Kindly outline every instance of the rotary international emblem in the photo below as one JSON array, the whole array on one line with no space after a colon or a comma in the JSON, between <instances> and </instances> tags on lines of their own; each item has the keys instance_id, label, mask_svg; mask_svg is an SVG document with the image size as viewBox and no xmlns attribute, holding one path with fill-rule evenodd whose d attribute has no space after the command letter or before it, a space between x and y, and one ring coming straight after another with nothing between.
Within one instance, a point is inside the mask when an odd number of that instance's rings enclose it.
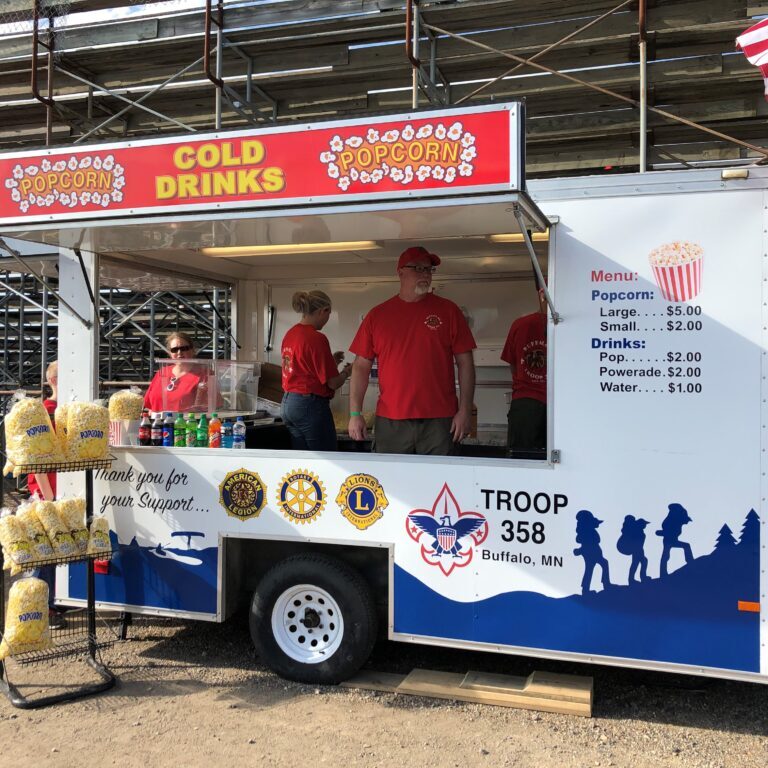
<instances>
[{"instance_id":1,"label":"rotary international emblem","mask_svg":"<svg viewBox=\"0 0 768 768\"><path fill-rule=\"evenodd\" d=\"M277 494L278 505L287 519L299 524L303 524L311 522L319 516L325 507L326 501L326 492L323 484L317 476L307 470L299 470L291 472L284 477Z\"/></svg>"},{"instance_id":2,"label":"rotary international emblem","mask_svg":"<svg viewBox=\"0 0 768 768\"><path fill-rule=\"evenodd\" d=\"M341 510L342 515L360 530L365 530L383 516L383 512L389 503L382 486L376 478L367 474L355 474L346 478L342 485L336 500Z\"/></svg>"},{"instance_id":3,"label":"rotary international emblem","mask_svg":"<svg viewBox=\"0 0 768 768\"><path fill-rule=\"evenodd\" d=\"M229 472L219 486L220 495L219 502L224 508L228 515L244 521L252 517L258 517L266 502L266 487L258 474L249 471L243 468L232 472Z\"/></svg>"}]
</instances>

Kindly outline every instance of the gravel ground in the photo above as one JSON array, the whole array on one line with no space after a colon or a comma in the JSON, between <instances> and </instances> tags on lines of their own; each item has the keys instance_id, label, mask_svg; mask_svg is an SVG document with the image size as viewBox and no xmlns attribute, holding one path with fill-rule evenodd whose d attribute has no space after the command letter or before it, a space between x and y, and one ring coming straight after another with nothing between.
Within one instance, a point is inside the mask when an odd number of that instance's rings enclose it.
<instances>
[{"instance_id":1,"label":"gravel ground","mask_svg":"<svg viewBox=\"0 0 768 768\"><path fill-rule=\"evenodd\" d=\"M222 624L136 619L127 640L103 651L104 660L119 677L118 686L109 693L41 710L19 710L0 700L0 738L3 766L34 757L41 763L87 766L206 765L232 761L279 766L344 763L365 766L461 766L468 763L490 766L649 766L764 767L768 762L768 688L757 685L405 645L380 641L367 667L402 673L416 667L461 671L472 669L519 675L538 669L595 676L595 709L591 719L340 688L307 686L283 681L265 669L254 656L244 614ZM87 668L82 662L59 663L9 670L28 696L47 691L51 683L76 684Z\"/></svg>"},{"instance_id":2,"label":"gravel ground","mask_svg":"<svg viewBox=\"0 0 768 768\"><path fill-rule=\"evenodd\" d=\"M640 768L765 768L768 764L768 686L393 643L381 639L366 668L404 674L416 667L450 671L480 671L523 676L534 670L593 676L595 693L592 719L418 697L289 683L269 672L255 656L244 612L223 625L135 617L128 639L102 651L103 660L119 678L116 688L97 696L40 710L20 710L0 696L0 768L34 760L37 764L68 766L206 766L222 764L260 764L284 768L316 764L368 766L511 766L547 768L605 766ZM9 666L9 676L30 699L97 680L81 660L64 660L37 666Z\"/></svg>"}]
</instances>

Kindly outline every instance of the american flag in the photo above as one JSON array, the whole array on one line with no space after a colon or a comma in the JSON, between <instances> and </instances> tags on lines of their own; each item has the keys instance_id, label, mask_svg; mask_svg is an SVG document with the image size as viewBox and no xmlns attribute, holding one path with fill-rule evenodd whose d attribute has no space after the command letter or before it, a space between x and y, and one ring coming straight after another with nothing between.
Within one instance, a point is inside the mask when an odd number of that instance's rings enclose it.
<instances>
[{"instance_id":1,"label":"american flag","mask_svg":"<svg viewBox=\"0 0 768 768\"><path fill-rule=\"evenodd\" d=\"M768 100L768 19L764 19L751 27L739 36L736 40L737 47L742 50L750 63L759 67L763 75L765 86L765 95Z\"/></svg>"}]
</instances>

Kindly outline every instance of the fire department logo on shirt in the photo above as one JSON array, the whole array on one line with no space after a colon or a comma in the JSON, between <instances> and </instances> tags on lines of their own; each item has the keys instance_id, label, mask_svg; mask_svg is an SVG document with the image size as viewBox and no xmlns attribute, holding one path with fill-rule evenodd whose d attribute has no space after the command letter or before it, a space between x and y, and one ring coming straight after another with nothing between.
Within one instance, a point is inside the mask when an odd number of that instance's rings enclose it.
<instances>
[{"instance_id":1,"label":"fire department logo on shirt","mask_svg":"<svg viewBox=\"0 0 768 768\"><path fill-rule=\"evenodd\" d=\"M406 529L410 538L421 545L420 552L423 560L428 564L439 568L445 576L449 576L455 568L466 567L472 561L475 547L479 545L488 537L488 526L485 516L478 512L461 510L457 500L446 483L436 498L431 510L417 509L410 512L406 519Z\"/></svg>"},{"instance_id":2,"label":"fire department logo on shirt","mask_svg":"<svg viewBox=\"0 0 768 768\"><path fill-rule=\"evenodd\" d=\"M427 327L431 330L436 330L442 326L443 322L439 315L431 314L426 317L424 322Z\"/></svg>"},{"instance_id":3,"label":"fire department logo on shirt","mask_svg":"<svg viewBox=\"0 0 768 768\"><path fill-rule=\"evenodd\" d=\"M278 505L285 517L297 524L303 524L311 522L319 516L325 507L326 503L326 492L323 484L317 476L307 470L293 470L283 478L277 494Z\"/></svg>"},{"instance_id":4,"label":"fire department logo on shirt","mask_svg":"<svg viewBox=\"0 0 768 768\"><path fill-rule=\"evenodd\" d=\"M224 508L228 515L244 521L252 517L258 517L266 502L266 486L257 474L242 468L236 471L229 472L219 486L220 495L219 502Z\"/></svg>"},{"instance_id":5,"label":"fire department logo on shirt","mask_svg":"<svg viewBox=\"0 0 768 768\"><path fill-rule=\"evenodd\" d=\"M367 474L355 474L346 478L342 485L336 500L344 517L360 530L364 530L372 525L383 516L383 512L389 503L382 486L376 478Z\"/></svg>"}]
</instances>

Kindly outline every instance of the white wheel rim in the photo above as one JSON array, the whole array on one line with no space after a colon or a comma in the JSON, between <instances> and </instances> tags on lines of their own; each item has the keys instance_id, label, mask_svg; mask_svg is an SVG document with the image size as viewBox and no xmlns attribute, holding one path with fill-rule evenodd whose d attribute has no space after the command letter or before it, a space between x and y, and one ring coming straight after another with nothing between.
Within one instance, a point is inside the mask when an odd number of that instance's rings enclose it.
<instances>
[{"instance_id":1,"label":"white wheel rim","mask_svg":"<svg viewBox=\"0 0 768 768\"><path fill-rule=\"evenodd\" d=\"M343 638L344 630L343 619L337 603L326 590L310 584L301 584L290 587L279 596L274 605L271 622L273 635L280 649L293 660L308 664L317 664L329 659L338 649Z\"/></svg>"}]
</instances>

